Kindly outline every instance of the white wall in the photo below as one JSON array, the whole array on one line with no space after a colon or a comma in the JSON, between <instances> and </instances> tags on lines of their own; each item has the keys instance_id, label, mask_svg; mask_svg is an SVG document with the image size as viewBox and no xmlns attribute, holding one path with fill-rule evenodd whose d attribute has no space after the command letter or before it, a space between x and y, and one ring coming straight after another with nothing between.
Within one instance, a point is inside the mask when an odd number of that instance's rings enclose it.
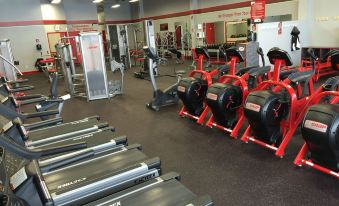
<instances>
[{"instance_id":1,"label":"white wall","mask_svg":"<svg viewBox=\"0 0 339 206\"><path fill-rule=\"evenodd\" d=\"M266 54L270 49L274 47L278 47L288 52L292 60L294 66L300 65L301 57L301 50L291 51L291 36L290 34L292 30L293 26L297 26L301 33L299 36L300 40L300 45L303 46L307 44L309 37L308 39L309 32L305 31L306 29L306 23L298 21L287 21L282 23L282 32L279 36L278 31L278 26L279 22L265 23L257 25L257 40L265 55L265 59L266 65L270 64Z\"/></svg>"},{"instance_id":2,"label":"white wall","mask_svg":"<svg viewBox=\"0 0 339 206\"><path fill-rule=\"evenodd\" d=\"M179 12L187 11L190 10L190 0L143 0L144 14L145 17L157 16L174 13Z\"/></svg>"},{"instance_id":3,"label":"white wall","mask_svg":"<svg viewBox=\"0 0 339 206\"><path fill-rule=\"evenodd\" d=\"M26 26L4 27L0 27L0 38L7 38L11 40L11 44L13 53L15 59L20 61L20 65L18 66L21 71L30 71L35 70L34 67L35 60L40 56L40 52L37 51L35 46L36 44L36 39L39 39L43 49L42 50L45 55L48 50L48 45L47 38L45 34L44 25L35 25L33 26Z\"/></svg>"},{"instance_id":4,"label":"white wall","mask_svg":"<svg viewBox=\"0 0 339 206\"><path fill-rule=\"evenodd\" d=\"M308 31L310 35L310 40L307 46L324 47L339 47L339 15L338 11L339 5L339 0L299 0L299 8L300 18L305 19L308 24Z\"/></svg>"}]
</instances>

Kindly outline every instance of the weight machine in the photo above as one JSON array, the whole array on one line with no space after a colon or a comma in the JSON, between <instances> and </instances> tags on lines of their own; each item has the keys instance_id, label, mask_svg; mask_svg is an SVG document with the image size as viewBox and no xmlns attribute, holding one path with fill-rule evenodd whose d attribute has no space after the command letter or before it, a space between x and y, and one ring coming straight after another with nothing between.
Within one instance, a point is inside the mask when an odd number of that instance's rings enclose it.
<instances>
[{"instance_id":1,"label":"weight machine","mask_svg":"<svg viewBox=\"0 0 339 206\"><path fill-rule=\"evenodd\" d=\"M107 25L108 37L109 40L110 56L111 61L117 61L115 62L124 64L124 67L129 68L131 68L131 62L129 52L128 34L127 29L127 25Z\"/></svg>"},{"instance_id":2,"label":"weight machine","mask_svg":"<svg viewBox=\"0 0 339 206\"><path fill-rule=\"evenodd\" d=\"M17 79L17 72L21 74L22 75L21 71L14 65L14 60L11 47L11 44L9 39L0 39L0 71L1 75L5 76L9 81L16 81Z\"/></svg>"},{"instance_id":3,"label":"weight machine","mask_svg":"<svg viewBox=\"0 0 339 206\"><path fill-rule=\"evenodd\" d=\"M73 54L72 51L72 45L69 43L64 43L59 43L56 45L56 49L58 57L58 59L60 63L64 77L67 92L69 92L72 97L83 97L87 98L85 90L80 88L84 88L84 81L83 74L76 73ZM67 37L68 39L71 38L76 38L74 37ZM66 40L66 38L61 40Z\"/></svg>"}]
</instances>

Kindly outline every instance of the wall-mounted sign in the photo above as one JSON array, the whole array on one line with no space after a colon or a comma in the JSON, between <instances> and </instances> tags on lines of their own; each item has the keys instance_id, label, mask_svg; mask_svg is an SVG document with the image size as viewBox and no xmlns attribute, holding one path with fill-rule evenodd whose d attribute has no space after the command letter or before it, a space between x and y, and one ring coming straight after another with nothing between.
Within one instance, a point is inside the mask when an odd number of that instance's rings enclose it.
<instances>
[{"instance_id":1,"label":"wall-mounted sign","mask_svg":"<svg viewBox=\"0 0 339 206\"><path fill-rule=\"evenodd\" d=\"M219 13L218 18L226 18L239 17L248 18L250 13L251 12L246 11L242 11L240 12L236 12L228 13L220 14Z\"/></svg>"},{"instance_id":2,"label":"wall-mounted sign","mask_svg":"<svg viewBox=\"0 0 339 206\"><path fill-rule=\"evenodd\" d=\"M278 35L281 35L282 33L282 22L279 22L278 25Z\"/></svg>"}]
</instances>

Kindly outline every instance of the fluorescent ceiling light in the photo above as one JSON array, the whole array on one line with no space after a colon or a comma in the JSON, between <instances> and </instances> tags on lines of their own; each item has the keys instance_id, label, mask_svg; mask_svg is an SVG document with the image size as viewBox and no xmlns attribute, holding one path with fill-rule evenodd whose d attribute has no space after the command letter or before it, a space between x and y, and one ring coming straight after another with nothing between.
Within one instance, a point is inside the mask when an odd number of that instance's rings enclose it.
<instances>
[{"instance_id":1,"label":"fluorescent ceiling light","mask_svg":"<svg viewBox=\"0 0 339 206\"><path fill-rule=\"evenodd\" d=\"M140 0L129 0L130 3L137 2Z\"/></svg>"},{"instance_id":2,"label":"fluorescent ceiling light","mask_svg":"<svg viewBox=\"0 0 339 206\"><path fill-rule=\"evenodd\" d=\"M120 6L120 4L116 4L111 7L112 8L119 8Z\"/></svg>"},{"instance_id":3,"label":"fluorescent ceiling light","mask_svg":"<svg viewBox=\"0 0 339 206\"><path fill-rule=\"evenodd\" d=\"M99 3L103 2L103 0L93 0L93 3Z\"/></svg>"},{"instance_id":4,"label":"fluorescent ceiling light","mask_svg":"<svg viewBox=\"0 0 339 206\"><path fill-rule=\"evenodd\" d=\"M52 0L51 3L53 4L57 4L61 3L62 0Z\"/></svg>"}]
</instances>

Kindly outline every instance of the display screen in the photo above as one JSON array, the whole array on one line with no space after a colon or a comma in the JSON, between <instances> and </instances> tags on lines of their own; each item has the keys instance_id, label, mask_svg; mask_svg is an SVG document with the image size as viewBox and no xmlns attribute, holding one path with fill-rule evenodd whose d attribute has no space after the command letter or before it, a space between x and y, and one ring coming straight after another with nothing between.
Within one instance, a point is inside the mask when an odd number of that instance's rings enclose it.
<instances>
[{"instance_id":1,"label":"display screen","mask_svg":"<svg viewBox=\"0 0 339 206\"><path fill-rule=\"evenodd\" d=\"M163 23L165 24L160 24L160 31L168 31L168 23Z\"/></svg>"}]
</instances>

